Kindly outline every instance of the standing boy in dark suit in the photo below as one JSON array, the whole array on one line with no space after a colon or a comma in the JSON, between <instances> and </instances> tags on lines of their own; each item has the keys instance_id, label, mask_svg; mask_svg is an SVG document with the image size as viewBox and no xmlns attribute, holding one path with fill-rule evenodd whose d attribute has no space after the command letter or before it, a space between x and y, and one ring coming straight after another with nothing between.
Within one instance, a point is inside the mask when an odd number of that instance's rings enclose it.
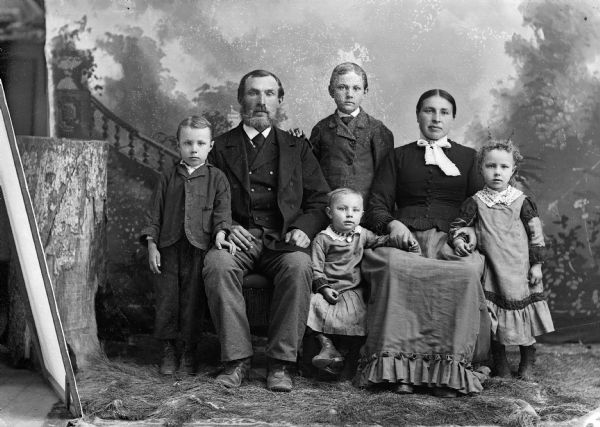
<instances>
[{"instance_id":1,"label":"standing boy in dark suit","mask_svg":"<svg viewBox=\"0 0 600 427\"><path fill-rule=\"evenodd\" d=\"M366 73L358 64L347 62L334 67L328 89L337 106L336 112L318 122L311 132L310 141L315 155L320 164L324 175L331 189L346 187L359 191L367 201L375 170L385 157L393 154L394 143L391 131L380 121L367 114L360 106L368 90L368 82Z\"/></svg>"},{"instance_id":2,"label":"standing boy in dark suit","mask_svg":"<svg viewBox=\"0 0 600 427\"><path fill-rule=\"evenodd\" d=\"M235 255L222 251L210 250L206 257L203 273L211 315L221 343L221 357L226 367L215 381L227 387L239 387L248 374L253 351L242 291L242 278L250 271L257 269L274 281L266 354L268 358L267 387L273 391L291 391L292 385L289 368L297 359L298 348L305 329L311 290L312 272L308 248L312 239L328 222L324 211L329 188L307 142L282 131L274 126L275 115L285 93L280 81L274 74L263 70L255 70L242 77L238 90L238 100L241 106L242 124L217 138L209 160L224 172L231 186L233 223L228 240L240 249Z\"/></svg>"},{"instance_id":3,"label":"standing boy in dark suit","mask_svg":"<svg viewBox=\"0 0 600 427\"><path fill-rule=\"evenodd\" d=\"M148 247L150 269L155 275L155 337L164 341L164 347L160 373L166 375L174 374L177 368L176 339L183 340L183 353L180 359L179 373L190 374L194 372L194 348L199 337L205 304L205 298L201 280L201 271L205 254L213 241L218 250L225 246L234 252L235 246L225 240L231 224L231 207L229 185L225 175L215 167L205 162L213 145L210 123L202 117L190 116L181 122L177 130L177 144L182 160L171 169L161 175L146 216L146 226L141 233L141 239Z\"/></svg>"}]
</instances>

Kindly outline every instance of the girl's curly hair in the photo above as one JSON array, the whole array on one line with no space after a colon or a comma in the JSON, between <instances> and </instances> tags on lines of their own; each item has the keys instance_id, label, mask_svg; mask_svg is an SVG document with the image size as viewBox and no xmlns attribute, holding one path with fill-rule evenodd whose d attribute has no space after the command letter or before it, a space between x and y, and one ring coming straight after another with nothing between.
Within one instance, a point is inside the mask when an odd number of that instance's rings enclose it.
<instances>
[{"instance_id":1,"label":"girl's curly hair","mask_svg":"<svg viewBox=\"0 0 600 427\"><path fill-rule=\"evenodd\" d=\"M486 154L493 150L502 150L512 154L513 160L515 165L515 173L523 160L523 158L517 145L510 139L504 140L491 140L480 148L477 154L477 166L479 171L481 172L484 159L485 159ZM515 174L514 172L509 182L511 185L515 185Z\"/></svg>"},{"instance_id":2,"label":"girl's curly hair","mask_svg":"<svg viewBox=\"0 0 600 427\"><path fill-rule=\"evenodd\" d=\"M492 140L480 148L477 154L477 165L480 170L486 154L493 150L502 150L512 154L514 163L517 168L522 162L523 158L517 145L513 143L511 139L504 141L496 140Z\"/></svg>"}]
</instances>

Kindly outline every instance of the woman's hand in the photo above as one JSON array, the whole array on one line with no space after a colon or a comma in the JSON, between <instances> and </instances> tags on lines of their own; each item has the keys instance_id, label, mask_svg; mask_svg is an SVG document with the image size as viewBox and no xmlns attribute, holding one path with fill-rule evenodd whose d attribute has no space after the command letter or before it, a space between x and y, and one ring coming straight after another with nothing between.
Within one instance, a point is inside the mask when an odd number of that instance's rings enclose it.
<instances>
[{"instance_id":1,"label":"woman's hand","mask_svg":"<svg viewBox=\"0 0 600 427\"><path fill-rule=\"evenodd\" d=\"M331 304L334 305L338 302L339 296L339 292L338 292L331 288L326 286L320 289L319 290L319 291L323 296L326 301Z\"/></svg>"},{"instance_id":2,"label":"woman's hand","mask_svg":"<svg viewBox=\"0 0 600 427\"><path fill-rule=\"evenodd\" d=\"M227 248L229 252L233 255L235 255L237 249L238 249L236 245L232 242L228 242L226 239L226 233L224 230L220 230L216 235L215 240L215 244L216 248L220 250L224 248Z\"/></svg>"},{"instance_id":3,"label":"woman's hand","mask_svg":"<svg viewBox=\"0 0 600 427\"><path fill-rule=\"evenodd\" d=\"M457 229L454 233L455 237L462 234L467 236L467 241L471 246L471 251L476 248L477 243L477 239L474 227L468 226L469 227L464 227Z\"/></svg>"},{"instance_id":4,"label":"woman's hand","mask_svg":"<svg viewBox=\"0 0 600 427\"><path fill-rule=\"evenodd\" d=\"M543 284L542 283L542 279L543 277L541 267L541 263L538 263L531 266L529 272L529 283L530 287L532 287Z\"/></svg>"},{"instance_id":5,"label":"woman's hand","mask_svg":"<svg viewBox=\"0 0 600 427\"><path fill-rule=\"evenodd\" d=\"M466 242L463 238L459 237L453 240L454 251L456 255L464 257L472 253L473 248L472 244Z\"/></svg>"},{"instance_id":6,"label":"woman's hand","mask_svg":"<svg viewBox=\"0 0 600 427\"><path fill-rule=\"evenodd\" d=\"M398 248L405 249L411 247L411 243L414 243L414 239L410 231L402 222L397 220L392 220L388 225L388 229L390 237L390 242Z\"/></svg>"},{"instance_id":7,"label":"woman's hand","mask_svg":"<svg viewBox=\"0 0 600 427\"><path fill-rule=\"evenodd\" d=\"M156 243L153 239L149 239L148 242L149 264L150 270L155 274L161 274L160 268L161 266L161 256L156 244Z\"/></svg>"}]
</instances>

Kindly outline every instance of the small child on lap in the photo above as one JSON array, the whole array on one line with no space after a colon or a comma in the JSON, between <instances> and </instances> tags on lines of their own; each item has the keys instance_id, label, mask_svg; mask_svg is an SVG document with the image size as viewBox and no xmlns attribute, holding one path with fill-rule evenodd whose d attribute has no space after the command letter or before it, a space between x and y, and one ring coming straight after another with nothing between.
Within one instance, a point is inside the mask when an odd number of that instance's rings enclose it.
<instances>
[{"instance_id":1,"label":"small child on lap","mask_svg":"<svg viewBox=\"0 0 600 427\"><path fill-rule=\"evenodd\" d=\"M178 368L176 350L176 339L183 341L183 352L180 358L179 373L194 374L194 353L206 307L206 302L202 278L202 269L205 253L213 242L218 249L227 248L233 253L236 247L225 240L231 224L231 206L229 185L226 177L220 170L205 161L213 145L210 123L202 117L190 116L179 124L177 132L178 149L182 160L171 169L161 175L146 216L146 226L141 233L141 238L148 246L150 271L155 274L155 302L156 310L154 336L164 342L160 373L166 375L173 375Z\"/></svg>"},{"instance_id":2,"label":"small child on lap","mask_svg":"<svg viewBox=\"0 0 600 427\"><path fill-rule=\"evenodd\" d=\"M313 290L307 324L321 346L320 352L312 358L312 365L332 375L339 375L344 367L344 357L331 340L341 336L363 338L366 334L366 316L365 289L362 285L360 265L364 249L382 246L392 246L388 236L378 236L359 225L363 212L363 198L360 192L347 188L340 188L331 192L329 196L329 204L325 211L331 220L330 226L315 237L312 244ZM420 253L416 240L414 245L407 249L413 252Z\"/></svg>"},{"instance_id":3,"label":"small child on lap","mask_svg":"<svg viewBox=\"0 0 600 427\"><path fill-rule=\"evenodd\" d=\"M503 142L493 142L481 148L478 154L480 170L485 182L485 187L463 203L459 216L451 225L450 234L456 255L465 256L473 249L460 232L460 227L475 226L478 248L485 255L487 272L484 282L486 300L492 323L492 353L494 361L493 374L503 377L512 376L505 350L505 345L519 345L521 358L517 376L526 380L530 379L535 355L535 337L554 330L549 310L543 294L542 267L545 247L541 225L536 206L532 199L510 184L517 167L522 158L518 149L511 141Z\"/></svg>"}]
</instances>

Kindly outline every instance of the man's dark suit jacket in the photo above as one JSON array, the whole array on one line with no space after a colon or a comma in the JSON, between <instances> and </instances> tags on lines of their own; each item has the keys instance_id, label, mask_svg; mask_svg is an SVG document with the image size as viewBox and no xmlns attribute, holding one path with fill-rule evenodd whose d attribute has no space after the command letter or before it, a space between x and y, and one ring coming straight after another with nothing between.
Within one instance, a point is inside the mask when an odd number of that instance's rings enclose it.
<instances>
[{"instance_id":1,"label":"man's dark suit jacket","mask_svg":"<svg viewBox=\"0 0 600 427\"><path fill-rule=\"evenodd\" d=\"M283 220L281 239L289 231L296 228L302 230L312 240L317 233L326 227L328 221L324 210L327 204L329 187L314 156L308 143L304 140L291 135L274 126L272 127L279 149L279 159L277 201ZM239 126L215 138L213 149L209 155L209 161L224 172L230 184L231 192L231 203L233 224L238 224L246 227L250 220L251 212L249 169L245 146L246 142L242 123ZM299 248L278 242L266 246L275 250L300 250Z\"/></svg>"}]
</instances>

